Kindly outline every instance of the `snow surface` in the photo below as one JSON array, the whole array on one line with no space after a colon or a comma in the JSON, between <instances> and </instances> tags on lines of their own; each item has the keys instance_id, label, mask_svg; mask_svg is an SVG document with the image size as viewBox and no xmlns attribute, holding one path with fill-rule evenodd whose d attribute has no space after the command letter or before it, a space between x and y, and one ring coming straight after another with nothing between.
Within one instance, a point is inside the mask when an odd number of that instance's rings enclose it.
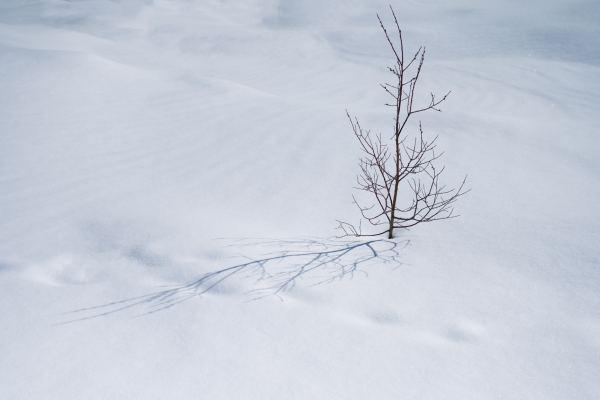
<instances>
[{"instance_id":1,"label":"snow surface","mask_svg":"<svg viewBox=\"0 0 600 400\"><path fill-rule=\"evenodd\" d=\"M391 24L386 2L375 0L318 1L314 0L2 0L0 12L0 399L600 399L600 135L600 4L596 1L408 0L394 3L409 48L428 46L420 93L453 91L441 112L422 116L427 134L439 134L450 186L467 174L470 193L457 203L458 219L414 228L398 235L395 256L384 241L375 245L388 264L366 261L354 274L337 281L334 263L315 270L290 290L256 300L256 289L268 289L273 280L258 282L244 268L201 296L188 297L211 286L184 287L208 273L266 257L335 248L336 219L356 221L357 213L351 202L359 152L344 111L345 107L373 132L389 132L391 118L380 83L389 79L385 67L393 61L374 14ZM268 273L292 271L298 259L287 257L268 263ZM170 298L141 297L138 302L112 303L154 293L171 294ZM369 254L360 248L344 262ZM189 299L165 309L168 301Z\"/></svg>"}]
</instances>

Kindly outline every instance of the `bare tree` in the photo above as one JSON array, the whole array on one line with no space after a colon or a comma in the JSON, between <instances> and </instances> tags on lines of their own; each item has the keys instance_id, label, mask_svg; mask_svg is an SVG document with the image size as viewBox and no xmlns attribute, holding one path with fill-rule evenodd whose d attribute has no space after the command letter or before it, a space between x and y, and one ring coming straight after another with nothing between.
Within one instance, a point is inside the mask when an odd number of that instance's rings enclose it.
<instances>
[{"instance_id":1,"label":"bare tree","mask_svg":"<svg viewBox=\"0 0 600 400\"><path fill-rule=\"evenodd\" d=\"M393 140L393 147L391 151L379 133L374 137L346 112L364 155L359 161L361 172L357 179L358 189L371 193L376 199L370 207L363 207L353 198L364 219L374 226L385 226L384 230L370 234L362 233L362 224L356 227L350 223L339 221L339 228L343 230L345 236L377 236L387 232L389 239L393 238L393 229L405 229L424 222L453 218L453 202L468 191L463 191L466 177L458 189L448 189L438 181L445 167L437 168L435 163L443 153L436 152L436 137L429 141L424 136L421 123L419 120L418 132L411 141L405 131L412 116L429 110L442 111L437 107L448 98L449 92L439 99L431 92L429 104L419 107L414 104L415 92L425 57L425 48L421 46L410 60L406 59L401 30L392 7L390 7L397 29L400 49L395 46L379 16L377 17L395 57L395 65L387 68L394 76L394 84L385 83L380 86L395 100L387 105L395 109ZM407 195L399 196L399 190Z\"/></svg>"}]
</instances>

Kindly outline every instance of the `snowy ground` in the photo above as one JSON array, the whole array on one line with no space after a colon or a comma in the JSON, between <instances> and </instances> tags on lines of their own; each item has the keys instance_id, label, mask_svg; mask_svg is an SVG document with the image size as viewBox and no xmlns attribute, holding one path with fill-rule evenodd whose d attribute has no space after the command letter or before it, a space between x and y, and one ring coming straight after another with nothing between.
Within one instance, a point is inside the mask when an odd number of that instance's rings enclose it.
<instances>
[{"instance_id":1,"label":"snowy ground","mask_svg":"<svg viewBox=\"0 0 600 400\"><path fill-rule=\"evenodd\" d=\"M180 301L197 292L183 286L206 274L287 250L312 251L335 250L336 219L355 220L358 216L351 202L359 152L344 112L345 107L375 132L389 132L391 119L380 84L388 78L385 67L393 61L374 14L391 23L386 1L247 0L2 0L0 10L0 399L489 399L600 399L600 141L600 4L593 1L405 1L393 3L409 47L428 46L421 93L453 91L440 114L423 116L426 133L440 134L449 185L467 175L471 192L457 203L458 219L420 227L399 234L395 255L384 241L376 245L387 265L367 260L353 276L313 286L340 272L328 267L314 271L290 291L252 301L256 290L270 285L243 278L253 271L241 270L208 292L160 311L166 298L141 297L138 302L110 303L158 292ZM300 262L290 257L268 264L269 271L289 271ZM347 260L366 254L359 248ZM317 243L306 249L308 236Z\"/></svg>"}]
</instances>

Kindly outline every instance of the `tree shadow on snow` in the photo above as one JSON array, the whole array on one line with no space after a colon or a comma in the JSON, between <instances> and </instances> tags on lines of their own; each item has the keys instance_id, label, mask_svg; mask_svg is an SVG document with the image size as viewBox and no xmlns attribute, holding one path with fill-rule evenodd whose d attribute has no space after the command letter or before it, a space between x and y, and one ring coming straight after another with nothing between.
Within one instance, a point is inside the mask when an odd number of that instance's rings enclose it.
<instances>
[{"instance_id":1,"label":"tree shadow on snow","mask_svg":"<svg viewBox=\"0 0 600 400\"><path fill-rule=\"evenodd\" d=\"M240 239L228 247L263 249L270 250L258 258L243 257L248 261L225 268L204 274L192 281L181 285L164 287L157 292L93 307L78 309L65 314L86 315L59 324L69 323L104 316L143 305L147 310L137 316L147 315L167 309L190 299L219 289L220 285L233 279L251 279L255 288L247 292L250 301L256 300L269 296L276 296L281 298L281 294L292 289L302 280L309 281L310 287L353 277L357 272L369 276L363 268L376 264L386 264L395 269L400 266L400 251L408 245L408 240L399 242L385 239L360 240L318 239L303 238L291 240L263 239L254 240Z\"/></svg>"}]
</instances>

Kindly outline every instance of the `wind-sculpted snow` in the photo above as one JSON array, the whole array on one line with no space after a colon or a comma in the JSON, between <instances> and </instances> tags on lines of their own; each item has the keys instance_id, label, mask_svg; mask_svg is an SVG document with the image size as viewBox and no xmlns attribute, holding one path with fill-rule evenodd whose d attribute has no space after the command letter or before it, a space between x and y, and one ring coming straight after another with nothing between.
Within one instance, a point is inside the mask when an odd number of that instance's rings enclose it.
<instances>
[{"instance_id":1,"label":"wind-sculpted snow","mask_svg":"<svg viewBox=\"0 0 600 400\"><path fill-rule=\"evenodd\" d=\"M396 241L351 242L284 238L329 237L336 234L336 219L360 224L352 198L361 155L344 110L354 115L375 134L391 137L393 123L382 84L393 60L375 14L392 24L388 1L378 0L2 0L0 4L0 399L9 399L355 399L596 399L600 389L600 207L600 118L600 2L583 0L410 0L394 3L407 53L426 45L427 54L415 102L428 102L429 93L451 93L442 112L421 118L425 134L438 137L450 184L468 175L471 192L455 205L460 218L400 232ZM225 237L245 237L243 241L212 240Z\"/></svg>"}]
</instances>

